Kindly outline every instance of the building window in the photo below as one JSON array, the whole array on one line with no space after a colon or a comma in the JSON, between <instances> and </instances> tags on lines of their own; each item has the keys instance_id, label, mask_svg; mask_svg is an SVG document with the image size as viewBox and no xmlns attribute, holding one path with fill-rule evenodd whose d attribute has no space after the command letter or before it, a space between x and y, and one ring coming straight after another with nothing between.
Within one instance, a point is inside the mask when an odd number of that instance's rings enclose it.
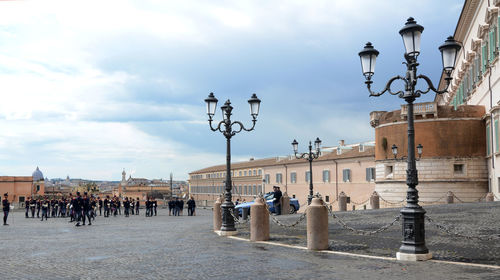
<instances>
[{"instance_id":1,"label":"building window","mask_svg":"<svg viewBox=\"0 0 500 280\"><path fill-rule=\"evenodd\" d=\"M244 190L243 194L246 195L248 194L247 185L244 185Z\"/></svg>"},{"instance_id":2,"label":"building window","mask_svg":"<svg viewBox=\"0 0 500 280\"><path fill-rule=\"evenodd\" d=\"M258 195L257 190L257 186L255 185L253 185L253 195Z\"/></svg>"},{"instance_id":3,"label":"building window","mask_svg":"<svg viewBox=\"0 0 500 280\"><path fill-rule=\"evenodd\" d=\"M247 171L245 169L244 173L244 176L247 176Z\"/></svg>"},{"instance_id":4,"label":"building window","mask_svg":"<svg viewBox=\"0 0 500 280\"><path fill-rule=\"evenodd\" d=\"M258 185L258 193L262 193L262 185Z\"/></svg>"},{"instance_id":5,"label":"building window","mask_svg":"<svg viewBox=\"0 0 500 280\"><path fill-rule=\"evenodd\" d=\"M351 170L349 169L343 169L343 182L351 182Z\"/></svg>"},{"instance_id":6,"label":"building window","mask_svg":"<svg viewBox=\"0 0 500 280\"><path fill-rule=\"evenodd\" d=\"M292 198L294 198L295 200L296 196L295 193L294 195L293 193Z\"/></svg>"},{"instance_id":7,"label":"building window","mask_svg":"<svg viewBox=\"0 0 500 280\"><path fill-rule=\"evenodd\" d=\"M238 190L239 188L238 193L240 196L242 193L242 185L239 185Z\"/></svg>"},{"instance_id":8,"label":"building window","mask_svg":"<svg viewBox=\"0 0 500 280\"><path fill-rule=\"evenodd\" d=\"M265 174L265 180L264 178L265 182L265 183L269 184L270 182L270 174Z\"/></svg>"},{"instance_id":9,"label":"building window","mask_svg":"<svg viewBox=\"0 0 500 280\"><path fill-rule=\"evenodd\" d=\"M242 176L242 171L239 171L239 176Z\"/></svg>"},{"instance_id":10,"label":"building window","mask_svg":"<svg viewBox=\"0 0 500 280\"><path fill-rule=\"evenodd\" d=\"M296 183L297 181L297 176L296 172L291 172L290 175L290 179L291 183Z\"/></svg>"},{"instance_id":11,"label":"building window","mask_svg":"<svg viewBox=\"0 0 500 280\"><path fill-rule=\"evenodd\" d=\"M306 182L310 182L310 173L311 172L307 171L305 173L305 180Z\"/></svg>"},{"instance_id":12,"label":"building window","mask_svg":"<svg viewBox=\"0 0 500 280\"><path fill-rule=\"evenodd\" d=\"M328 170L323 170L323 182L328 183L326 182L330 182L330 171Z\"/></svg>"},{"instance_id":13,"label":"building window","mask_svg":"<svg viewBox=\"0 0 500 280\"><path fill-rule=\"evenodd\" d=\"M281 173L277 173L276 176L276 182L277 184L281 184L282 182L282 175Z\"/></svg>"},{"instance_id":14,"label":"building window","mask_svg":"<svg viewBox=\"0 0 500 280\"><path fill-rule=\"evenodd\" d=\"M384 174L385 178L393 178L393 166L391 165L387 165L385 166L385 170Z\"/></svg>"},{"instance_id":15,"label":"building window","mask_svg":"<svg viewBox=\"0 0 500 280\"><path fill-rule=\"evenodd\" d=\"M463 171L465 171L464 164L454 164L454 174L458 175L462 175L466 172Z\"/></svg>"},{"instance_id":16,"label":"building window","mask_svg":"<svg viewBox=\"0 0 500 280\"><path fill-rule=\"evenodd\" d=\"M262 170L260 169L259 168L258 173L259 176L262 175Z\"/></svg>"},{"instance_id":17,"label":"building window","mask_svg":"<svg viewBox=\"0 0 500 280\"><path fill-rule=\"evenodd\" d=\"M486 126L486 133L487 155L488 157L491 153L491 149L490 132L490 125L489 122Z\"/></svg>"},{"instance_id":18,"label":"building window","mask_svg":"<svg viewBox=\"0 0 500 280\"><path fill-rule=\"evenodd\" d=\"M499 137L499 121L500 120L496 119L494 121L494 125L495 143L495 152L499 152L500 150L500 146Z\"/></svg>"},{"instance_id":19,"label":"building window","mask_svg":"<svg viewBox=\"0 0 500 280\"><path fill-rule=\"evenodd\" d=\"M375 168L366 168L366 181L370 182L375 181Z\"/></svg>"},{"instance_id":20,"label":"building window","mask_svg":"<svg viewBox=\"0 0 500 280\"><path fill-rule=\"evenodd\" d=\"M253 176L256 176L256 170L253 170Z\"/></svg>"},{"instance_id":21,"label":"building window","mask_svg":"<svg viewBox=\"0 0 500 280\"><path fill-rule=\"evenodd\" d=\"M329 196L325 196L325 202L329 202L330 201Z\"/></svg>"},{"instance_id":22,"label":"building window","mask_svg":"<svg viewBox=\"0 0 500 280\"><path fill-rule=\"evenodd\" d=\"M37 185L36 190L36 192L39 192L40 190L40 185Z\"/></svg>"}]
</instances>

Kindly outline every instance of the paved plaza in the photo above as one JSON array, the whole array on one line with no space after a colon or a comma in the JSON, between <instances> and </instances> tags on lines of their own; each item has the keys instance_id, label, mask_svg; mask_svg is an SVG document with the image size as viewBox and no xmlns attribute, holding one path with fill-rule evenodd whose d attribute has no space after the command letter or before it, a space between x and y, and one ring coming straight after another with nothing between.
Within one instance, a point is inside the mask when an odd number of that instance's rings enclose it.
<instances>
[{"instance_id":1,"label":"paved plaza","mask_svg":"<svg viewBox=\"0 0 500 280\"><path fill-rule=\"evenodd\" d=\"M237 279L429 279L499 279L500 269L431 262L408 263L389 260L371 259L310 251L264 243L255 243L217 236L212 231L212 211L199 209L196 217L181 216L177 217L169 216L166 210L160 209L158 217L132 216L128 219L122 216L107 218L98 217L92 226L76 227L66 219L54 218L42 222L37 219L26 219L23 212L10 213L9 226L0 227L0 279ZM381 244L378 249L367 248L363 240L372 238L356 236L343 231L333 224L332 229L335 236L332 249L368 254L393 255L398 244L390 245L397 230L389 231L389 237L384 233L374 238ZM383 222L396 213L395 209L341 214L349 223L367 216L374 224ZM300 230L302 223L297 230L284 231L273 226L271 231L272 241L303 245L304 239ZM497 219L500 204L483 205L475 212L466 214L463 219L467 221L477 216L479 212L485 212L492 219ZM496 263L500 249L498 243L485 246L481 245L476 251L487 251L484 263ZM438 249L439 242L435 244L430 230L428 239L431 251L438 255L447 247ZM429 213L440 219L440 210L433 211L429 206ZM279 218L291 221L298 218L298 214ZM239 237L246 238L245 226L239 226L241 233ZM445 222L461 217L458 211ZM499 226L485 223L484 228ZM496 209L492 213L487 209Z\"/></svg>"}]
</instances>

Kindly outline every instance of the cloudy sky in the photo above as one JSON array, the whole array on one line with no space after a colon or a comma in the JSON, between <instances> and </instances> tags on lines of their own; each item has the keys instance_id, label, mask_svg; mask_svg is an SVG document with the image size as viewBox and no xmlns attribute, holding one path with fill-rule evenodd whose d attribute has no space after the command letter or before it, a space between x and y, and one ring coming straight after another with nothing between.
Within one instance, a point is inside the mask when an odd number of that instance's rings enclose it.
<instances>
[{"instance_id":1,"label":"cloudy sky","mask_svg":"<svg viewBox=\"0 0 500 280\"><path fill-rule=\"evenodd\" d=\"M454 30L464 2L449 0L390 0L232 1L195 1L129 0L65 1L32 0L28 1L0 1L0 175L29 175L38 165L48 178L64 177L113 180L120 180L122 168L135 177L167 178L171 171L176 179L186 179L188 172L225 161L225 140L222 135L209 131L204 100L212 90L221 103L230 98L234 106L234 118L250 125L248 99L254 91L263 102L255 131L237 134L232 141L233 161L290 154L292 148L290 144L295 137L299 142L299 149L305 150L307 141L320 137L326 146L334 146L340 138L349 143L373 140L375 131L369 126L369 112L376 110L396 110L403 101L394 96L368 97L357 54L368 40L380 51L375 77L375 88L381 88L391 76L404 73L402 40L398 32L410 15L424 26L419 71L428 75L437 82L442 67L438 47ZM419 101L430 101L435 97L429 94ZM215 119L221 116L219 107Z\"/></svg>"}]
</instances>

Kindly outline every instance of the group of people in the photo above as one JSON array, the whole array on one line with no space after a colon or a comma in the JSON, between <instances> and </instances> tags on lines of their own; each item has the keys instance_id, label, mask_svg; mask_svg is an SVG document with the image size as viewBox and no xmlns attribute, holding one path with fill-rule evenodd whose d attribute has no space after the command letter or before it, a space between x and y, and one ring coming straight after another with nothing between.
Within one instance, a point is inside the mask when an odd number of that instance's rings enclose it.
<instances>
[{"instance_id":1,"label":"group of people","mask_svg":"<svg viewBox=\"0 0 500 280\"><path fill-rule=\"evenodd\" d=\"M69 217L71 222L76 222L75 226L87 225L92 225L92 221L95 220L98 212L101 217L104 209L104 217L122 215L121 209L123 204L125 218L131 215L139 215L140 203L140 198L135 198L125 197L122 202L118 196L109 197L109 195L102 199L98 196L90 195L85 191L82 196L78 191L74 197L71 193L69 197L55 198L50 199L46 196L37 198L33 197L29 197L25 202L25 218L34 218L36 212L36 217L40 218L41 211L41 221L46 220L50 217ZM179 216L183 214L184 202L182 199L175 198L168 201L169 215ZM158 204L155 198L147 198L145 205L146 210L145 217L157 216L157 210ZM10 203L6 192L2 201L2 208L4 212L4 225L8 225L7 220L10 209ZM187 202L189 216L195 215L196 204L192 196Z\"/></svg>"},{"instance_id":2,"label":"group of people","mask_svg":"<svg viewBox=\"0 0 500 280\"><path fill-rule=\"evenodd\" d=\"M184 201L177 198L173 199L171 199L168 203L169 212L169 216L174 215L174 216L178 216L183 215L184 203ZM188 216L192 216L196 215L195 211L196 207L196 205L195 201L193 197L189 197L191 198L186 202L188 209Z\"/></svg>"}]
</instances>

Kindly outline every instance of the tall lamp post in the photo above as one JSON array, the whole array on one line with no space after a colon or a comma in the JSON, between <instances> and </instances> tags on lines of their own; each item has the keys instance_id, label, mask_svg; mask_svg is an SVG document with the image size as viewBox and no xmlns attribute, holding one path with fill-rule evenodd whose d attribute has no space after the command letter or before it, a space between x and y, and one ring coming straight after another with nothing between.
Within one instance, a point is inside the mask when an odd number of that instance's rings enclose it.
<instances>
[{"instance_id":1,"label":"tall lamp post","mask_svg":"<svg viewBox=\"0 0 500 280\"><path fill-rule=\"evenodd\" d=\"M322 141L318 138L314 141L315 147L315 152L314 150L313 152L311 140L309 143L309 152L303 153L298 154L298 142L294 139L292 143L293 148L295 156L298 159L305 159L309 161L309 168L310 166L309 173L309 185L308 206L311 202L313 197L313 185L312 164L313 160L318 158L321 154L320 148L321 142Z\"/></svg>"},{"instance_id":2,"label":"tall lamp post","mask_svg":"<svg viewBox=\"0 0 500 280\"><path fill-rule=\"evenodd\" d=\"M232 201L232 196L231 191L232 187L231 174L231 154L230 141L232 137L243 130L246 131L252 131L255 126L260 107L261 100L254 93L248 101L253 124L251 128L247 129L240 121L231 121L231 117L233 108L229 99L221 107L223 118L216 127L212 126L213 119L216 109L218 100L215 97L213 93L210 93L208 97L205 101L207 105L207 111L209 124L212 131L220 131L225 137L227 142L226 161L226 173L225 188L224 201L221 206L222 212L222 218L221 235L232 235L236 233L235 222L232 213L234 209L234 205ZM233 130L234 125L238 126Z\"/></svg>"},{"instance_id":3,"label":"tall lamp post","mask_svg":"<svg viewBox=\"0 0 500 280\"><path fill-rule=\"evenodd\" d=\"M417 58L420 52L420 39L424 28L410 17L403 28L399 32L402 37L406 52L404 56L406 61L402 63L407 67L406 76L397 76L390 78L382 92L376 93L371 90L372 78L374 74L375 62L379 53L369 41L359 55L361 59L362 71L366 79L365 83L371 96L379 96L387 92L393 95L397 95L408 103L408 146L407 169L406 183L408 187L406 201L406 205L401 211L403 219L402 228L403 242L397 254L397 260L426 260L432 257L425 243L425 238L424 217L426 212L418 203L418 192L416 188L418 181L415 156L414 123L413 103L417 97L427 93L431 90L437 94L445 93L451 82L451 73L455 66L455 61L461 46L450 36L439 48L442 56L443 70L445 74L446 88L440 91L434 87L431 80L427 76L420 74L417 75ZM391 91L391 84L397 80L402 80L405 84L404 89L396 92ZM419 79L424 80L427 85L427 90L416 90L416 86Z\"/></svg>"}]
</instances>

